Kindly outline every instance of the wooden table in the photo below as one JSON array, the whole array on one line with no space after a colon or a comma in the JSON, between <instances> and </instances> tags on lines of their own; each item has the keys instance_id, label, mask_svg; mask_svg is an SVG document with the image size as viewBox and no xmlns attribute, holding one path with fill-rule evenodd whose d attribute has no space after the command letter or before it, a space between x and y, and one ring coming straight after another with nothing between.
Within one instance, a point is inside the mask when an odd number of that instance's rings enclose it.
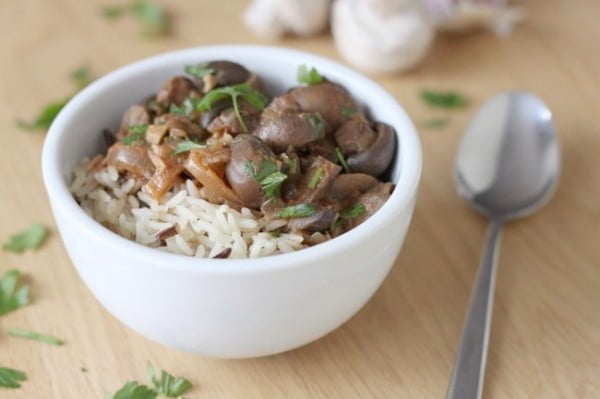
<instances>
[{"instance_id":1,"label":"wooden table","mask_svg":"<svg viewBox=\"0 0 600 399\"><path fill-rule=\"evenodd\" d=\"M600 178L600 24L600 2L581 0L534 0L527 2L530 18L506 41L487 34L439 37L423 66L406 76L378 79L401 102L418 124L437 114L419 101L418 93L421 88L455 88L468 95L472 105L465 111L453 112L447 128L421 131L425 162L418 203L406 244L393 270L373 299L347 324L317 342L285 354L255 360L213 360L169 349L143 338L114 320L96 301L80 281L65 252L54 225L42 183L39 159L44 135L22 132L15 127L15 118L33 116L47 101L67 95L72 89L67 73L87 61L99 75L136 59L171 49L215 43L262 43L241 25L238 18L246 1L167 1L167 6L175 15L175 34L167 40L140 41L136 24L128 19L110 22L98 16L99 5L116 2L65 0L2 0L0 7L0 164L3 180L0 192L0 240L36 220L53 228L52 236L39 252L15 255L0 251L0 273L15 267L26 273L31 284L33 304L0 318L0 329L19 327L50 333L68 341L62 348L0 335L0 365L25 370L29 378L19 390L0 389L1 398L101 398L131 379L145 381L146 360L175 374L189 377L196 386L188 398L443 398L445 392L483 239L485 222L456 196L451 176L454 153L463 129L478 104L500 89L523 88L539 94L553 109L561 138L564 161L562 181L554 199L539 214L506 227L502 248L485 394L485 398L600 398L600 190L597 185ZM338 58L329 34L307 39L288 39L274 43Z\"/></svg>"}]
</instances>

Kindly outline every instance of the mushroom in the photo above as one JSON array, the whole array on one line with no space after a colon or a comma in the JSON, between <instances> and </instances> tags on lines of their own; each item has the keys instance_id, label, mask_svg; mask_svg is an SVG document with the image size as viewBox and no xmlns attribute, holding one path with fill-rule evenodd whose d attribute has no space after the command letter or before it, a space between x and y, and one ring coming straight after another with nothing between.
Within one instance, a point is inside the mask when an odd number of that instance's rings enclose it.
<instances>
[{"instance_id":1,"label":"mushroom","mask_svg":"<svg viewBox=\"0 0 600 399\"><path fill-rule=\"evenodd\" d=\"M278 113L265 111L262 116L260 124L253 133L276 152L281 153L290 147L295 148L299 148L324 137L325 123L322 117L318 113L294 112L282 112Z\"/></svg>"},{"instance_id":2,"label":"mushroom","mask_svg":"<svg viewBox=\"0 0 600 399\"><path fill-rule=\"evenodd\" d=\"M355 218L348 219L343 223L341 232L347 231L359 225L372 216L388 199L394 187L392 183L387 183L377 182L377 184L361 195L356 202L361 203L364 207L364 212ZM339 233L336 230L335 234Z\"/></svg>"},{"instance_id":3,"label":"mushroom","mask_svg":"<svg viewBox=\"0 0 600 399\"><path fill-rule=\"evenodd\" d=\"M335 132L335 138L338 144L347 158L346 160L350 171L357 173L365 173L373 176L377 176L381 174L386 170L393 158L396 142L396 136L392 127L384 123L380 122L375 123L373 131L366 121L349 124L349 120L341 129ZM353 138L356 140L355 144L349 143L349 138Z\"/></svg>"},{"instance_id":4,"label":"mushroom","mask_svg":"<svg viewBox=\"0 0 600 399\"><path fill-rule=\"evenodd\" d=\"M252 74L243 66L234 62L224 60L210 61L206 65L212 72L200 78L194 77L194 83L205 93L216 87L228 86L245 82L250 79Z\"/></svg>"},{"instance_id":5,"label":"mushroom","mask_svg":"<svg viewBox=\"0 0 600 399\"><path fill-rule=\"evenodd\" d=\"M245 206L252 208L258 209L265 200L264 194L261 186L249 170L250 166L255 172L260 171L265 160L275 162L275 156L266 144L256 137L249 134L239 134L231 143L231 158L225 169L225 174L230 185Z\"/></svg>"},{"instance_id":6,"label":"mushroom","mask_svg":"<svg viewBox=\"0 0 600 399\"><path fill-rule=\"evenodd\" d=\"M137 177L146 180L152 177L155 168L149 157L147 148L142 146L134 145L127 145L117 142L110 147L107 153L106 160L107 164L115 167L120 172L128 172Z\"/></svg>"},{"instance_id":7,"label":"mushroom","mask_svg":"<svg viewBox=\"0 0 600 399\"><path fill-rule=\"evenodd\" d=\"M300 231L300 230L310 234L315 232L327 230L331 225L335 216L335 212L329 208L324 208L319 210L311 216L299 218L293 218L288 221L288 227L292 230Z\"/></svg>"},{"instance_id":8,"label":"mushroom","mask_svg":"<svg viewBox=\"0 0 600 399\"><path fill-rule=\"evenodd\" d=\"M259 36L275 38L280 37L289 32L301 36L307 36L320 32L327 26L328 19L330 0L254 0L245 12L243 17L245 24Z\"/></svg>"},{"instance_id":9,"label":"mushroom","mask_svg":"<svg viewBox=\"0 0 600 399\"><path fill-rule=\"evenodd\" d=\"M186 77L182 76L177 76L168 80L158 92L156 96L156 101L162 105L167 107L171 104L175 104L181 106L191 93L194 88L192 81Z\"/></svg>"},{"instance_id":10,"label":"mushroom","mask_svg":"<svg viewBox=\"0 0 600 399\"><path fill-rule=\"evenodd\" d=\"M214 134L215 133L229 133L233 135L245 133L233 108L227 108L218 113L207 126L207 130ZM245 124L249 131L253 131L259 124L261 111L248 104L245 102L241 102L239 106L239 112Z\"/></svg>"},{"instance_id":11,"label":"mushroom","mask_svg":"<svg viewBox=\"0 0 600 399\"><path fill-rule=\"evenodd\" d=\"M392 73L405 71L413 67L420 62L427 52L434 36L434 26L418 0L335 0L332 11L332 31L336 46L340 54L351 64L360 69L370 73Z\"/></svg>"},{"instance_id":12,"label":"mushroom","mask_svg":"<svg viewBox=\"0 0 600 399\"><path fill-rule=\"evenodd\" d=\"M356 202L359 197L373 187L378 184L379 181L374 177L370 175L359 173L350 173L348 174L341 174L336 177L330 186L326 198L331 201L340 203L344 207L348 206Z\"/></svg>"},{"instance_id":13,"label":"mushroom","mask_svg":"<svg viewBox=\"0 0 600 399\"><path fill-rule=\"evenodd\" d=\"M211 167L206 158L207 153L199 150L192 150L188 156L184 164L185 170L201 183L206 191L209 200L219 203L227 202L232 206L238 207L242 202L235 192L229 187L225 183L222 179Z\"/></svg>"},{"instance_id":14,"label":"mushroom","mask_svg":"<svg viewBox=\"0 0 600 399\"><path fill-rule=\"evenodd\" d=\"M128 135L128 128L131 126L140 125L144 125L148 124L150 120L150 116L145 107L141 105L133 105L127 109L122 118L122 119L119 131L117 134L117 139L121 139Z\"/></svg>"},{"instance_id":15,"label":"mushroom","mask_svg":"<svg viewBox=\"0 0 600 399\"><path fill-rule=\"evenodd\" d=\"M308 168L303 173L297 185L294 202L301 203L315 203L321 200L327 193L331 184L341 171L342 168L338 165L329 161L322 157L318 156Z\"/></svg>"}]
</instances>

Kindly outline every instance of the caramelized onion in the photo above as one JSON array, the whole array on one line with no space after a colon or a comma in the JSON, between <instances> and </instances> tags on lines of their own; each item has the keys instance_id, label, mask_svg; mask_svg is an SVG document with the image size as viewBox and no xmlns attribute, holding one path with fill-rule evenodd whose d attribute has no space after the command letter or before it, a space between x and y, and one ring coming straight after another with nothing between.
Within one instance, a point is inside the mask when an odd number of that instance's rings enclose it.
<instances>
[{"instance_id":1,"label":"caramelized onion","mask_svg":"<svg viewBox=\"0 0 600 399\"><path fill-rule=\"evenodd\" d=\"M220 203L227 202L233 205L241 206L241 201L232 189L228 187L225 183L211 168L205 158L206 154L200 151L191 151L187 159L184 164L186 172L188 172L202 184L210 196Z\"/></svg>"},{"instance_id":2,"label":"caramelized onion","mask_svg":"<svg viewBox=\"0 0 600 399\"><path fill-rule=\"evenodd\" d=\"M153 177L141 188L154 198L154 199L159 200L163 197L165 193L169 191L173 185L179 181L179 177L184 168L179 164L175 162L161 158L160 156L150 151L148 154L155 167L155 171Z\"/></svg>"},{"instance_id":3,"label":"caramelized onion","mask_svg":"<svg viewBox=\"0 0 600 399\"><path fill-rule=\"evenodd\" d=\"M109 148L106 158L107 164L115 167L120 172L128 172L139 178L149 179L152 177L155 168L149 157L147 148L142 146L130 146L120 143L116 143Z\"/></svg>"}]
</instances>

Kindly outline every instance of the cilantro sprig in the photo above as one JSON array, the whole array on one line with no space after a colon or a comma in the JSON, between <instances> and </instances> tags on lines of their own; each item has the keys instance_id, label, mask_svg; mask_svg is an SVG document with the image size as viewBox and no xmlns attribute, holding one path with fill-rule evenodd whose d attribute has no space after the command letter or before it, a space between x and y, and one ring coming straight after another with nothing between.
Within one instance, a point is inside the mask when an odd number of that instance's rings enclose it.
<instances>
[{"instance_id":1,"label":"cilantro sprig","mask_svg":"<svg viewBox=\"0 0 600 399\"><path fill-rule=\"evenodd\" d=\"M304 203L305 204L292 205L285 208L279 213L279 218L287 219L292 218L299 218L311 216L315 214L316 210L313 205Z\"/></svg>"},{"instance_id":2,"label":"cilantro sprig","mask_svg":"<svg viewBox=\"0 0 600 399\"><path fill-rule=\"evenodd\" d=\"M56 117L68 102L70 100L70 96L68 98L49 103L42 110L39 114L32 122L28 122L21 119L17 119L17 126L23 130L34 131L38 131L47 130L50 126Z\"/></svg>"},{"instance_id":3,"label":"cilantro sprig","mask_svg":"<svg viewBox=\"0 0 600 399\"><path fill-rule=\"evenodd\" d=\"M279 193L281 184L289 177L286 174L279 170L276 164L269 159L263 157L259 170L257 171L253 163L249 161L246 164L246 173L259 183L265 194L271 201L275 199Z\"/></svg>"},{"instance_id":4,"label":"cilantro sprig","mask_svg":"<svg viewBox=\"0 0 600 399\"><path fill-rule=\"evenodd\" d=\"M14 269L5 273L3 277L0 280L0 316L18 309L28 304L29 286L20 282L21 276L19 271Z\"/></svg>"},{"instance_id":5,"label":"cilantro sprig","mask_svg":"<svg viewBox=\"0 0 600 399\"><path fill-rule=\"evenodd\" d=\"M21 387L20 383L27 380L26 374L23 372L12 368L0 367L0 387L11 388L19 388Z\"/></svg>"},{"instance_id":6,"label":"cilantro sprig","mask_svg":"<svg viewBox=\"0 0 600 399\"><path fill-rule=\"evenodd\" d=\"M18 337L57 346L61 346L65 343L61 339L48 335L38 333L30 331L20 329L12 328L7 331L7 334L14 337Z\"/></svg>"},{"instance_id":7,"label":"cilantro sprig","mask_svg":"<svg viewBox=\"0 0 600 399\"><path fill-rule=\"evenodd\" d=\"M36 250L42 245L48 234L47 228L38 223L33 223L26 229L20 232L14 234L3 244L2 249L9 252L17 253L21 253L26 250Z\"/></svg>"},{"instance_id":8,"label":"cilantro sprig","mask_svg":"<svg viewBox=\"0 0 600 399\"><path fill-rule=\"evenodd\" d=\"M248 133L248 129L243 119L239 109L239 99L240 97L252 106L258 110L263 110L267 104L267 100L263 94L255 90L245 83L235 85L217 88L210 91L201 99L197 106L198 109L203 112L209 111L214 103L226 98L230 98L233 104L234 112L243 131Z\"/></svg>"},{"instance_id":9,"label":"cilantro sprig","mask_svg":"<svg viewBox=\"0 0 600 399\"><path fill-rule=\"evenodd\" d=\"M147 367L148 376L154 388L155 392L159 395L174 398L178 397L184 393L192 387L191 381L181 377L175 377L164 370L161 370L160 379L157 379L155 373L154 368L150 362L148 362Z\"/></svg>"},{"instance_id":10,"label":"cilantro sprig","mask_svg":"<svg viewBox=\"0 0 600 399\"><path fill-rule=\"evenodd\" d=\"M193 116L193 114L197 107L199 99L195 98L187 98L181 106L171 103L169 109L169 113L172 114L184 116L189 118Z\"/></svg>"},{"instance_id":11,"label":"cilantro sprig","mask_svg":"<svg viewBox=\"0 0 600 399\"><path fill-rule=\"evenodd\" d=\"M194 141L187 139L189 140L184 140L177 143L174 148L172 154L174 155L178 155L185 152L188 152L195 149L202 149L207 148L205 144L200 144Z\"/></svg>"},{"instance_id":12,"label":"cilantro sprig","mask_svg":"<svg viewBox=\"0 0 600 399\"><path fill-rule=\"evenodd\" d=\"M297 72L297 79L298 83L310 85L314 85L323 82L324 80L323 76L321 75L315 67L309 69L307 65L299 65Z\"/></svg>"},{"instance_id":13,"label":"cilantro sprig","mask_svg":"<svg viewBox=\"0 0 600 399\"><path fill-rule=\"evenodd\" d=\"M156 392L145 385L142 385L134 381L128 382L119 390L113 395L107 395L106 399L156 399L158 395Z\"/></svg>"}]
</instances>

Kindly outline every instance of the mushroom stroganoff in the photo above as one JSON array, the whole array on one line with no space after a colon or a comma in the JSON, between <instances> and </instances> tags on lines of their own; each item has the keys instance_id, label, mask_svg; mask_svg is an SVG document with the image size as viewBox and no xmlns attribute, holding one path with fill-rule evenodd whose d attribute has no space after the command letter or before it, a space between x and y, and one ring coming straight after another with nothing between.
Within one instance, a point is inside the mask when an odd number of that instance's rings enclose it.
<instances>
[{"instance_id":1,"label":"mushroom stroganoff","mask_svg":"<svg viewBox=\"0 0 600 399\"><path fill-rule=\"evenodd\" d=\"M225 258L257 257L296 250L328 240L352 229L367 219L383 205L393 191L393 184L382 180L394 157L397 137L392 127L383 122L370 120L362 106L341 86L323 76L314 68L300 67L298 73L299 85L280 95L270 98L259 77L241 65L227 60L184 66L186 76L174 76L152 97L127 109L116 132L105 130L103 134L107 144L107 152L82 161L74 170L71 191L82 208L99 222L120 235L145 245L176 253L200 257Z\"/></svg>"}]
</instances>

